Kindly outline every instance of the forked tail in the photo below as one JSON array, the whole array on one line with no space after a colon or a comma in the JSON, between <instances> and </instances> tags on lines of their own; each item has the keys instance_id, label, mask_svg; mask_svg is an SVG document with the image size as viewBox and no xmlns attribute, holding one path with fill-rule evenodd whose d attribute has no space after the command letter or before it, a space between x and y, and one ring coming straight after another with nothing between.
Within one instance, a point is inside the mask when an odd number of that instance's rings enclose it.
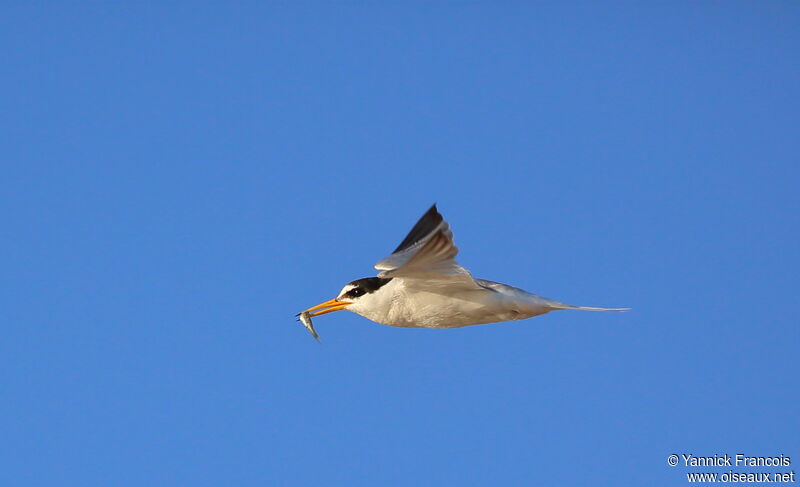
<instances>
[{"instance_id":1,"label":"forked tail","mask_svg":"<svg viewBox=\"0 0 800 487\"><path fill-rule=\"evenodd\" d=\"M598 312L622 312L630 310L632 308L608 308L596 307L576 306L564 303L554 303L550 306L556 310L578 310Z\"/></svg>"}]
</instances>

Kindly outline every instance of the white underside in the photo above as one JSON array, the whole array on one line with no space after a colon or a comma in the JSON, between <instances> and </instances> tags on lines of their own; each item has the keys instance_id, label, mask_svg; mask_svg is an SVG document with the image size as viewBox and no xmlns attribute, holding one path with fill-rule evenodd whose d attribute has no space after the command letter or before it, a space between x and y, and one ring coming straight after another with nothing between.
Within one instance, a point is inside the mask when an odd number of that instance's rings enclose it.
<instances>
[{"instance_id":1,"label":"white underside","mask_svg":"<svg viewBox=\"0 0 800 487\"><path fill-rule=\"evenodd\" d=\"M473 280L478 286L466 286L456 285L450 280L410 279L397 277L365 299L350 305L346 309L381 324L399 327L430 328L455 328L479 324L525 319L561 309L582 309L594 311L612 311L611 309L578 307L541 297L508 285L477 279Z\"/></svg>"}]
</instances>

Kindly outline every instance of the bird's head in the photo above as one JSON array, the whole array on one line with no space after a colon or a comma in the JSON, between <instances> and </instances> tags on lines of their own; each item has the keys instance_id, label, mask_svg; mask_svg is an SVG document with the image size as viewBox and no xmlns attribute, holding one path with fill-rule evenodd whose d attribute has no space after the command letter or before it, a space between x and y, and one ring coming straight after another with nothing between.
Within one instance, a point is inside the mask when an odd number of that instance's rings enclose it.
<instances>
[{"instance_id":1,"label":"bird's head","mask_svg":"<svg viewBox=\"0 0 800 487\"><path fill-rule=\"evenodd\" d=\"M337 297L305 310L312 317L344 309L360 314L375 307L379 307L384 300L384 296L377 294L378 290L392 280L391 278L368 277L350 282L343 287Z\"/></svg>"}]
</instances>

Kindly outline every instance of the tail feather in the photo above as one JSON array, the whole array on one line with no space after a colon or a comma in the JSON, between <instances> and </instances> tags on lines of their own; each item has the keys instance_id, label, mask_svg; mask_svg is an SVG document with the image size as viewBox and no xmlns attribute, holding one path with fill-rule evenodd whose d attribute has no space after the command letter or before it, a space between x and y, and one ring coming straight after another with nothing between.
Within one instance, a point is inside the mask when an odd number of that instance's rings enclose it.
<instances>
[{"instance_id":1,"label":"tail feather","mask_svg":"<svg viewBox=\"0 0 800 487\"><path fill-rule=\"evenodd\" d=\"M567 309L583 310L585 311L608 312L622 312L630 310L632 308L613 308L591 307L578 306L574 306Z\"/></svg>"},{"instance_id":2,"label":"tail feather","mask_svg":"<svg viewBox=\"0 0 800 487\"><path fill-rule=\"evenodd\" d=\"M551 306L553 309L560 310L577 310L599 312L622 312L630 310L632 308L608 308L596 307L576 306L564 303L558 303Z\"/></svg>"}]
</instances>

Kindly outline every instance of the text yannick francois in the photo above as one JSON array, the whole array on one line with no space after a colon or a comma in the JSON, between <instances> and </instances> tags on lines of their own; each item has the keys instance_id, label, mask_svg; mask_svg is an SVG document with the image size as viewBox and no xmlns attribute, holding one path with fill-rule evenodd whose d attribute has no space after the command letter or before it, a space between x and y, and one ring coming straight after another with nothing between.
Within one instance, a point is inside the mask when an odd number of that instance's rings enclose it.
<instances>
[{"instance_id":1,"label":"text yannick francois","mask_svg":"<svg viewBox=\"0 0 800 487\"><path fill-rule=\"evenodd\" d=\"M686 466L703 467L716 467L727 466L731 467L742 466L752 467L761 466L773 467L774 466L791 466L791 457L783 455L767 457L757 456L749 456L740 453L732 457L727 454L708 456L696 456L692 454L680 454Z\"/></svg>"}]
</instances>

